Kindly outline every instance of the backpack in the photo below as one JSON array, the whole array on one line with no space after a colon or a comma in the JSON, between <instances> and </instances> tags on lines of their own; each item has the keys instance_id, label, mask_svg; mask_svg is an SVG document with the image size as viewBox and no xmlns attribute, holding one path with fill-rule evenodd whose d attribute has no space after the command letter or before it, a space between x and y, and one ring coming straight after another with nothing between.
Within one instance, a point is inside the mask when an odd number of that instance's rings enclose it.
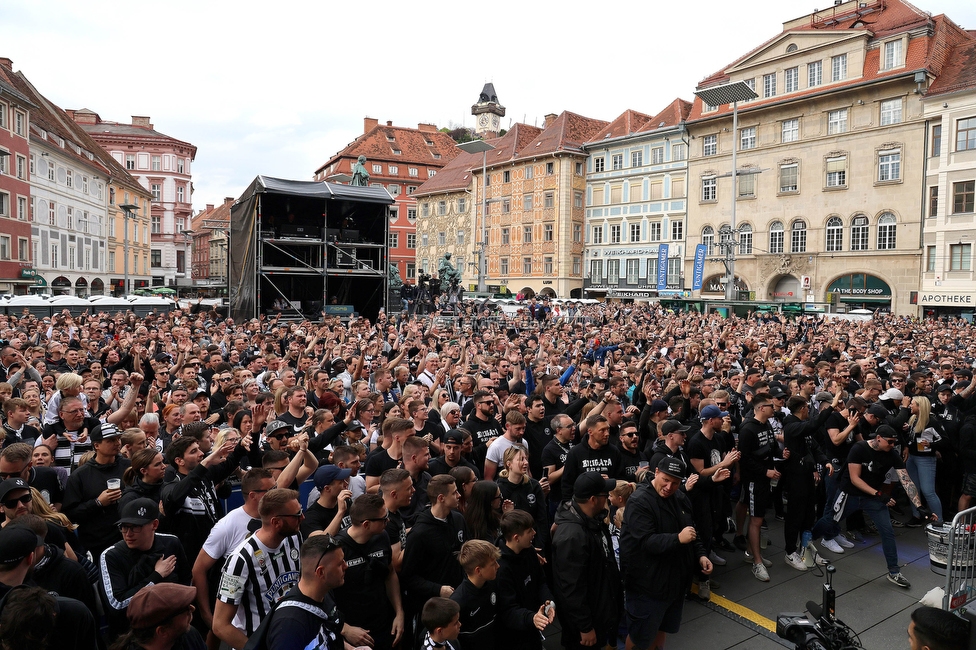
<instances>
[{"instance_id":1,"label":"backpack","mask_svg":"<svg viewBox=\"0 0 976 650\"><path fill-rule=\"evenodd\" d=\"M268 650L267 639L270 624L273 616L278 609L283 606L299 606L305 603L296 602L301 600L302 595L286 595L279 600L272 608L249 639L242 650ZM323 621L327 620L327 616L319 616ZM293 605L288 605L285 603L293 603Z\"/></svg>"}]
</instances>

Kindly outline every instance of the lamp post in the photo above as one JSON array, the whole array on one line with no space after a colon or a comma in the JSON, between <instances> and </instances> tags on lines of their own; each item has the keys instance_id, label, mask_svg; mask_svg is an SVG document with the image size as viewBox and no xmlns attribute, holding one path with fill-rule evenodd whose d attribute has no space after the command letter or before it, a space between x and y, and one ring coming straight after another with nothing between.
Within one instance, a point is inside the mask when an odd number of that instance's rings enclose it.
<instances>
[{"instance_id":1,"label":"lamp post","mask_svg":"<svg viewBox=\"0 0 976 650\"><path fill-rule=\"evenodd\" d=\"M737 185L737 163L738 135L737 106L738 102L754 99L759 97L752 88L744 82L740 81L704 89L694 92L702 101L711 106L719 106L723 104L731 104L733 112L733 121L732 134L733 140L731 165L732 189L730 223L730 238L725 248L726 285L725 290L725 299L729 301L734 300L736 296L734 279L735 251L738 242L735 219L736 215Z\"/></svg>"},{"instance_id":2,"label":"lamp post","mask_svg":"<svg viewBox=\"0 0 976 650\"><path fill-rule=\"evenodd\" d=\"M118 206L123 210L124 220L124 235L123 239L124 251L124 286L123 297L127 296L129 292L129 269L128 262L129 246L128 225L129 219L133 212L140 207L136 204L125 204Z\"/></svg>"},{"instance_id":3,"label":"lamp post","mask_svg":"<svg viewBox=\"0 0 976 650\"><path fill-rule=\"evenodd\" d=\"M189 284L192 289L192 266L190 258L190 249L189 245L194 231L189 229L184 229L179 232L184 236L184 278L188 277L190 280ZM177 283L177 287L179 287L178 282Z\"/></svg>"},{"instance_id":4,"label":"lamp post","mask_svg":"<svg viewBox=\"0 0 976 650\"><path fill-rule=\"evenodd\" d=\"M476 218L477 237L476 252L478 256L478 264L477 289L479 293L487 293L486 278L486 245L485 236L487 225L487 181L486 166L487 152L494 149L494 146L482 140L476 140L458 144L458 148L467 153L483 153L482 170L482 224L479 228Z\"/></svg>"}]
</instances>

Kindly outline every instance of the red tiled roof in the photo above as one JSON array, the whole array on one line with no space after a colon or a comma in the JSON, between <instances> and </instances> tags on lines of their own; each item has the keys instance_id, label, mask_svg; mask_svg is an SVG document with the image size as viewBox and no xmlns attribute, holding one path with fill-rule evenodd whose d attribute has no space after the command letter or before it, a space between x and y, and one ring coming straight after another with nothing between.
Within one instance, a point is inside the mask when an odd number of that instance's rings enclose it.
<instances>
[{"instance_id":1,"label":"red tiled roof","mask_svg":"<svg viewBox=\"0 0 976 650\"><path fill-rule=\"evenodd\" d=\"M663 110L652 118L648 124L640 131L652 131L661 128L667 128L676 126L687 120L691 112L693 104L680 98L677 98Z\"/></svg>"},{"instance_id":2,"label":"red tiled roof","mask_svg":"<svg viewBox=\"0 0 976 650\"><path fill-rule=\"evenodd\" d=\"M543 132L543 128L522 123L516 123L505 135L487 142L494 145L495 149L488 152L487 159L488 165L506 163L518 157L519 153L537 139Z\"/></svg>"},{"instance_id":3,"label":"red tiled roof","mask_svg":"<svg viewBox=\"0 0 976 650\"><path fill-rule=\"evenodd\" d=\"M942 15L932 18L904 0L876 0L861 10L856 3L847 3L786 23L782 32L701 82L699 89L729 82L728 71L791 33L840 31L849 32L862 32L870 38L881 38L927 25L931 26L933 35L910 38L906 54L906 66L892 70L879 70L880 48L875 47L866 51L861 75L838 83L825 85L803 92L752 101L741 109L749 110L783 101L838 89L857 83L904 75L908 71L924 69L937 76L945 65L954 46L972 40L973 36ZM688 119L695 120L728 114L732 111L728 105L720 106L719 110L702 116L702 101L696 97Z\"/></svg>"},{"instance_id":4,"label":"red tiled roof","mask_svg":"<svg viewBox=\"0 0 976 650\"><path fill-rule=\"evenodd\" d=\"M607 139L612 139L626 136L635 133L644 129L648 124L653 122L652 116L628 109L614 120L605 128L596 133L587 143L597 143Z\"/></svg>"},{"instance_id":5,"label":"red tiled roof","mask_svg":"<svg viewBox=\"0 0 976 650\"><path fill-rule=\"evenodd\" d=\"M926 97L950 93L962 90L969 90L976 89L976 41L958 45L953 49L948 59L948 64L942 69L942 73L930 87L926 93Z\"/></svg>"},{"instance_id":6,"label":"red tiled roof","mask_svg":"<svg viewBox=\"0 0 976 650\"><path fill-rule=\"evenodd\" d=\"M564 151L582 153L582 145L591 139L599 132L610 124L606 121L589 118L568 111L564 111L553 120L534 141L527 146L520 149L517 154L518 158L531 157Z\"/></svg>"},{"instance_id":7,"label":"red tiled roof","mask_svg":"<svg viewBox=\"0 0 976 650\"><path fill-rule=\"evenodd\" d=\"M422 131L417 129L378 124L334 155L325 163L315 170L316 175L339 160L350 158L355 159L364 154L369 161L380 161L404 164L421 164L434 167L439 167L454 159L460 152L450 135L437 131ZM399 155L393 153L394 149L401 151ZM434 154L439 154L440 158L435 158Z\"/></svg>"},{"instance_id":8,"label":"red tiled roof","mask_svg":"<svg viewBox=\"0 0 976 650\"><path fill-rule=\"evenodd\" d=\"M430 178L417 188L413 196L419 196L447 192L461 191L468 188L471 183L471 170L474 166L480 168L482 160L482 154L467 153L457 150L461 152L450 162L438 171L436 175Z\"/></svg>"}]
</instances>

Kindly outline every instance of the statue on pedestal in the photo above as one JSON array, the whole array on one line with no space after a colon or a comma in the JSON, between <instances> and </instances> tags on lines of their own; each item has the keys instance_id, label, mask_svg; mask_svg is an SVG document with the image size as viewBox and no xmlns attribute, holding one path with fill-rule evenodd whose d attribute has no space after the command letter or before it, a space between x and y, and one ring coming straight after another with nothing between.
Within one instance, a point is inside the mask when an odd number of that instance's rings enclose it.
<instances>
[{"instance_id":1,"label":"statue on pedestal","mask_svg":"<svg viewBox=\"0 0 976 650\"><path fill-rule=\"evenodd\" d=\"M453 264L450 261L451 257L451 253L447 252L441 259L438 264L438 275L442 285L461 281L461 272L455 268Z\"/></svg>"},{"instance_id":2,"label":"statue on pedestal","mask_svg":"<svg viewBox=\"0 0 976 650\"><path fill-rule=\"evenodd\" d=\"M389 265L388 278L389 286L390 290L399 291L403 283L399 272L397 264L391 262Z\"/></svg>"},{"instance_id":3,"label":"statue on pedestal","mask_svg":"<svg viewBox=\"0 0 976 650\"><path fill-rule=\"evenodd\" d=\"M368 186L370 176L365 166L366 160L365 155L360 155L356 163L353 165L351 185L356 186Z\"/></svg>"}]
</instances>

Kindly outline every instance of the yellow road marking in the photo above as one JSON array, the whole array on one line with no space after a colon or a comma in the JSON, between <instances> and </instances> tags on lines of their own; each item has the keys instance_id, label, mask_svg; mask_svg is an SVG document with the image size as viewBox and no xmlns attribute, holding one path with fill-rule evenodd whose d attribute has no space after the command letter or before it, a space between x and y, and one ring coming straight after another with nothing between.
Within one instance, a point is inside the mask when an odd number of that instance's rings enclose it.
<instances>
[{"instance_id":1,"label":"yellow road marking","mask_svg":"<svg viewBox=\"0 0 976 650\"><path fill-rule=\"evenodd\" d=\"M775 633L776 629L776 622L750 609L721 596L711 593L709 601L712 604L749 621L758 626ZM692 588L693 592L697 595L698 591L698 585L693 583Z\"/></svg>"}]
</instances>

